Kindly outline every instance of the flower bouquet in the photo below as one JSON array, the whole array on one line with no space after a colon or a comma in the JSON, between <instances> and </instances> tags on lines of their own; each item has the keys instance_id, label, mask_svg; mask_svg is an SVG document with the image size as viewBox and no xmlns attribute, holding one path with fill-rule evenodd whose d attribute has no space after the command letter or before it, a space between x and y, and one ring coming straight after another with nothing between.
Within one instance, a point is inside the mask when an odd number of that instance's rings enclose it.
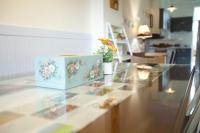
<instances>
[{"instance_id":1,"label":"flower bouquet","mask_svg":"<svg viewBox=\"0 0 200 133\"><path fill-rule=\"evenodd\" d=\"M112 66L113 56L116 51L117 51L116 47L114 46L112 41L108 39L104 38L99 38L99 39L103 45L104 46L102 46L97 50L97 54L101 54L103 55L104 69L104 74L112 74Z\"/></svg>"},{"instance_id":2,"label":"flower bouquet","mask_svg":"<svg viewBox=\"0 0 200 133\"><path fill-rule=\"evenodd\" d=\"M112 62L113 60L113 56L114 54L117 50L113 44L114 43L110 40L105 38L99 38L99 39L103 45L104 46L99 47L101 48L97 50L97 54L102 54L103 56L103 62Z\"/></svg>"}]
</instances>

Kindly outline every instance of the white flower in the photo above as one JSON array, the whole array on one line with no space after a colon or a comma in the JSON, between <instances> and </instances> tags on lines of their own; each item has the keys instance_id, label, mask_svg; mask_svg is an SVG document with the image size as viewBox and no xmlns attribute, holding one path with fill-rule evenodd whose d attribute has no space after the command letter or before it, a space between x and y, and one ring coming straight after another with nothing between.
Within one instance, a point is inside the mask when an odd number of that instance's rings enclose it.
<instances>
[{"instance_id":1,"label":"white flower","mask_svg":"<svg viewBox=\"0 0 200 133\"><path fill-rule=\"evenodd\" d=\"M55 66L51 64L50 66L49 64L49 69L50 73L54 73L55 71Z\"/></svg>"},{"instance_id":2,"label":"white flower","mask_svg":"<svg viewBox=\"0 0 200 133\"><path fill-rule=\"evenodd\" d=\"M90 72L90 78L94 78L95 76L95 74L93 70L91 71Z\"/></svg>"},{"instance_id":3,"label":"white flower","mask_svg":"<svg viewBox=\"0 0 200 133\"><path fill-rule=\"evenodd\" d=\"M105 47L103 52L106 53L108 52L109 48L107 47Z\"/></svg>"},{"instance_id":4,"label":"white flower","mask_svg":"<svg viewBox=\"0 0 200 133\"><path fill-rule=\"evenodd\" d=\"M78 70L80 66L78 61L75 65L76 70Z\"/></svg>"},{"instance_id":5,"label":"white flower","mask_svg":"<svg viewBox=\"0 0 200 133\"><path fill-rule=\"evenodd\" d=\"M48 66L48 60L44 60L43 64L45 65L43 66Z\"/></svg>"},{"instance_id":6,"label":"white flower","mask_svg":"<svg viewBox=\"0 0 200 133\"><path fill-rule=\"evenodd\" d=\"M102 61L98 60L97 61L96 65L99 66L101 62Z\"/></svg>"},{"instance_id":7,"label":"white flower","mask_svg":"<svg viewBox=\"0 0 200 133\"><path fill-rule=\"evenodd\" d=\"M48 78L50 74L49 67L44 67L43 71L43 75L46 80Z\"/></svg>"}]
</instances>

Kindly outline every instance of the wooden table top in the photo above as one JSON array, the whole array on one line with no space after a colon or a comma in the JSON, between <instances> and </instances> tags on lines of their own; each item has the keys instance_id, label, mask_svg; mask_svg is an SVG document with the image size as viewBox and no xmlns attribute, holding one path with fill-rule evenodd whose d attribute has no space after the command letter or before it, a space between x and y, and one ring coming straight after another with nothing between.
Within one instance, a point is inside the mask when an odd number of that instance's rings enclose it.
<instances>
[{"instance_id":1,"label":"wooden table top","mask_svg":"<svg viewBox=\"0 0 200 133\"><path fill-rule=\"evenodd\" d=\"M163 66L163 71L156 71L156 65L149 70L140 70L144 72L137 73L140 71L132 69L129 73L132 77L133 81L128 81L132 86L134 92L127 103L124 103L128 105L122 105L126 110L124 113L123 110L120 114L121 120L127 125L123 125L122 128L125 133L172 133L176 126L177 116L179 115L179 111L186 88L190 73L190 67L185 65L175 65L170 67L169 65ZM141 75L149 71L150 71L149 79L148 77L146 80L139 80L135 78L134 74ZM169 88L175 92L170 93Z\"/></svg>"}]
</instances>

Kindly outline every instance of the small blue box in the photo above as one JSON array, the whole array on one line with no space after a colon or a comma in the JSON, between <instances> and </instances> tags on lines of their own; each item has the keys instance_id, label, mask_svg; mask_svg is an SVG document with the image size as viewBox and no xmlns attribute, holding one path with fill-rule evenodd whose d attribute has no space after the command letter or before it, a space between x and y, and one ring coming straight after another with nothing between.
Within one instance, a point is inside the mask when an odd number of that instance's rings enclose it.
<instances>
[{"instance_id":1,"label":"small blue box","mask_svg":"<svg viewBox=\"0 0 200 133\"><path fill-rule=\"evenodd\" d=\"M36 85L42 87L46 87L60 89L67 89L92 81L103 78L103 69L102 65L103 63L103 59L102 55L79 56L77 56L71 55L73 56L66 56L46 57L41 57L36 59L35 66L35 75Z\"/></svg>"}]
</instances>

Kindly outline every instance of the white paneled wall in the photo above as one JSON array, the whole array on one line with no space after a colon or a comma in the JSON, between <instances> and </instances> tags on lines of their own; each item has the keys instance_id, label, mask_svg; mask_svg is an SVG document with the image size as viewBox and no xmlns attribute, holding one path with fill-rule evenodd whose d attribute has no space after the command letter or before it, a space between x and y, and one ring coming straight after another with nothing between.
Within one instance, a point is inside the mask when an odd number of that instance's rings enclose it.
<instances>
[{"instance_id":1,"label":"white paneled wall","mask_svg":"<svg viewBox=\"0 0 200 133\"><path fill-rule=\"evenodd\" d=\"M14 76L29 73L34 73L34 59L39 56L59 55L66 54L88 54L92 53L92 38L90 34L84 33L71 33L65 32L51 31L40 29L27 28L19 27L12 26L0 25L0 78Z\"/></svg>"}]
</instances>

